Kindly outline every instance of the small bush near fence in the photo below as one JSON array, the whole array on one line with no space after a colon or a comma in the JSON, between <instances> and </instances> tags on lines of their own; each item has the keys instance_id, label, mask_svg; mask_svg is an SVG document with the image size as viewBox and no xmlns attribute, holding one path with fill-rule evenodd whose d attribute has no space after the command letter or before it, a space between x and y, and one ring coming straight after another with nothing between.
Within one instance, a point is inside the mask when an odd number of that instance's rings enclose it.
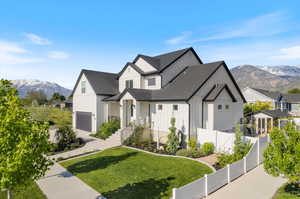
<instances>
[{"instance_id":1,"label":"small bush near fence","mask_svg":"<svg viewBox=\"0 0 300 199\"><path fill-rule=\"evenodd\" d=\"M175 155L188 157L194 158L198 158L209 155L214 153L214 144L212 143L204 143L200 149L194 148L195 147L191 147L188 149L182 149L177 151Z\"/></svg>"},{"instance_id":2,"label":"small bush near fence","mask_svg":"<svg viewBox=\"0 0 300 199\"><path fill-rule=\"evenodd\" d=\"M112 135L114 133L120 128L120 121L118 120L111 120L111 121L103 123L100 127L97 133L96 134L92 134L92 136L97 137L102 139L106 139Z\"/></svg>"},{"instance_id":3,"label":"small bush near fence","mask_svg":"<svg viewBox=\"0 0 300 199\"><path fill-rule=\"evenodd\" d=\"M222 168L229 164L230 164L243 158L249 151L251 147L252 146L250 142L243 142L242 139L242 135L243 135L238 126L236 127L235 136L234 147L233 154L230 154L222 153L218 155L218 161L216 166L218 169L218 167Z\"/></svg>"},{"instance_id":4,"label":"small bush near fence","mask_svg":"<svg viewBox=\"0 0 300 199\"><path fill-rule=\"evenodd\" d=\"M209 155L214 153L214 148L215 150L214 144L210 142L206 142L208 143L204 143L201 147L201 151L202 151L204 155Z\"/></svg>"}]
</instances>

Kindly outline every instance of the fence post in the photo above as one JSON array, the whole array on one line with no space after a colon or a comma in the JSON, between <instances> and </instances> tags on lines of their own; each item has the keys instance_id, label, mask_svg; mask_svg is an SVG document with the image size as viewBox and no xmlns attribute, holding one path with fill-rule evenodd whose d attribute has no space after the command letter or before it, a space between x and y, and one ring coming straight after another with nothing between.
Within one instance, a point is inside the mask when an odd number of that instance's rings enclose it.
<instances>
[{"instance_id":1,"label":"fence post","mask_svg":"<svg viewBox=\"0 0 300 199\"><path fill-rule=\"evenodd\" d=\"M260 144L259 139L260 141L260 137L258 137L257 144L257 165L261 164L260 163Z\"/></svg>"},{"instance_id":2,"label":"fence post","mask_svg":"<svg viewBox=\"0 0 300 199\"><path fill-rule=\"evenodd\" d=\"M207 174L204 175L205 179L205 195L207 198L208 194L208 178Z\"/></svg>"},{"instance_id":3,"label":"fence post","mask_svg":"<svg viewBox=\"0 0 300 199\"><path fill-rule=\"evenodd\" d=\"M228 164L227 167L227 178L228 176L227 181L229 185L230 182L230 164Z\"/></svg>"},{"instance_id":4,"label":"fence post","mask_svg":"<svg viewBox=\"0 0 300 199\"><path fill-rule=\"evenodd\" d=\"M172 190L172 199L176 199L176 190L178 189L174 188Z\"/></svg>"},{"instance_id":5,"label":"fence post","mask_svg":"<svg viewBox=\"0 0 300 199\"><path fill-rule=\"evenodd\" d=\"M247 171L246 166L246 157L243 158L244 162L244 175Z\"/></svg>"}]
</instances>

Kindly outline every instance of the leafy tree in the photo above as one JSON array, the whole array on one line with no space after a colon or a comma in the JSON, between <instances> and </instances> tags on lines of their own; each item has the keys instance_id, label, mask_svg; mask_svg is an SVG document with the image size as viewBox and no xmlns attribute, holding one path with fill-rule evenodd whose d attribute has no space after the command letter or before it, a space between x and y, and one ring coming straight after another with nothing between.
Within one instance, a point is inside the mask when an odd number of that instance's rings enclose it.
<instances>
[{"instance_id":1,"label":"leafy tree","mask_svg":"<svg viewBox=\"0 0 300 199\"><path fill-rule=\"evenodd\" d=\"M171 127L169 128L170 132L168 135L168 139L166 145L167 145L166 147L166 151L170 153L171 153L175 154L178 149L180 145L178 136L176 134L176 130L177 130L175 126L176 120L173 116L171 119Z\"/></svg>"},{"instance_id":2,"label":"leafy tree","mask_svg":"<svg viewBox=\"0 0 300 199\"><path fill-rule=\"evenodd\" d=\"M257 101L255 103L249 104L245 104L244 107L244 114L252 113L255 112L263 110L271 110L273 108L271 104L271 102L267 102Z\"/></svg>"},{"instance_id":3,"label":"leafy tree","mask_svg":"<svg viewBox=\"0 0 300 199\"><path fill-rule=\"evenodd\" d=\"M60 94L60 93L55 92L55 94L54 92L50 101L53 102L61 102L66 100L65 96L61 95Z\"/></svg>"},{"instance_id":4,"label":"leafy tree","mask_svg":"<svg viewBox=\"0 0 300 199\"><path fill-rule=\"evenodd\" d=\"M290 94L300 94L300 89L296 88L294 88L290 90L287 92Z\"/></svg>"},{"instance_id":5,"label":"leafy tree","mask_svg":"<svg viewBox=\"0 0 300 199\"><path fill-rule=\"evenodd\" d=\"M290 183L295 183L300 189L300 132L296 130L294 124L288 122L286 126L282 129L274 128L270 134L270 139L271 137L272 142L270 142L268 146L264 152L264 167L266 172L274 176L282 176L289 179Z\"/></svg>"},{"instance_id":6,"label":"leafy tree","mask_svg":"<svg viewBox=\"0 0 300 199\"><path fill-rule=\"evenodd\" d=\"M47 101L47 97L46 94L41 90L37 90L39 91L32 91L28 92L25 98L25 100L28 104L26 105L32 105L33 102L39 105L41 105L46 104L48 100ZM37 102L34 102L35 101Z\"/></svg>"},{"instance_id":7,"label":"leafy tree","mask_svg":"<svg viewBox=\"0 0 300 199\"><path fill-rule=\"evenodd\" d=\"M19 185L23 185L30 181L35 180L44 175L51 163L45 156L46 152L50 149L48 129L48 124L39 122L32 120L32 119L29 113L21 104L20 100L17 96L17 90L13 88L11 82L4 80L0 80L0 156L0 190L4 189L8 190L8 197L11 197L11 189Z\"/></svg>"}]
</instances>

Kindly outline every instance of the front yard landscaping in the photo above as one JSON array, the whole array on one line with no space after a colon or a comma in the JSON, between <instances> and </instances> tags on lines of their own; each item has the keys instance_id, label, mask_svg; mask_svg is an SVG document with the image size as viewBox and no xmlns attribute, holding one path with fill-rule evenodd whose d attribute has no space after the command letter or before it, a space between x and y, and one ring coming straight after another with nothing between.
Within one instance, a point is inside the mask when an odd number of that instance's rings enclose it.
<instances>
[{"instance_id":1,"label":"front yard landscaping","mask_svg":"<svg viewBox=\"0 0 300 199\"><path fill-rule=\"evenodd\" d=\"M46 199L46 197L39 188L38 185L34 182L32 182L26 185L17 187L12 190L12 193L13 199ZM0 192L0 199L7 199L7 193L5 192Z\"/></svg>"},{"instance_id":2,"label":"front yard landscaping","mask_svg":"<svg viewBox=\"0 0 300 199\"><path fill-rule=\"evenodd\" d=\"M170 198L172 193L172 188L182 186L204 176L204 174L211 173L212 171L209 167L196 161L180 158L166 157L158 156L123 147L119 147L110 149L88 156L60 163L71 172L99 192L109 199L111 198L116 199L118 198L127 199L137 198L142 199L151 199Z\"/></svg>"},{"instance_id":3,"label":"front yard landscaping","mask_svg":"<svg viewBox=\"0 0 300 199\"><path fill-rule=\"evenodd\" d=\"M300 189L299 185L298 187L294 184L285 184L279 189L278 190L274 196L273 199L300 199Z\"/></svg>"}]
</instances>

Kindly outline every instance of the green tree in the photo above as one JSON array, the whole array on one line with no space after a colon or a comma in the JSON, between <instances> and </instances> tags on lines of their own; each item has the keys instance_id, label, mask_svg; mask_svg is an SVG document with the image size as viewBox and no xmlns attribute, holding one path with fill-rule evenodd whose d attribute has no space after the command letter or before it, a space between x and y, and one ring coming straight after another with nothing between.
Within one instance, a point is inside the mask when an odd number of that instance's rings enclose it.
<instances>
[{"instance_id":1,"label":"green tree","mask_svg":"<svg viewBox=\"0 0 300 199\"><path fill-rule=\"evenodd\" d=\"M32 105L33 101L34 102L39 105L41 105L46 104L48 100L47 101L47 97L46 94L41 90L37 90L39 91L32 91L28 92L26 96L24 101L28 103L28 105Z\"/></svg>"},{"instance_id":2,"label":"green tree","mask_svg":"<svg viewBox=\"0 0 300 199\"><path fill-rule=\"evenodd\" d=\"M296 88L294 88L290 90L287 92L290 94L300 94L300 89Z\"/></svg>"},{"instance_id":3,"label":"green tree","mask_svg":"<svg viewBox=\"0 0 300 199\"><path fill-rule=\"evenodd\" d=\"M61 95L59 95L61 94L56 92L54 93L53 94L50 101L53 102L61 102L66 100L65 96Z\"/></svg>"},{"instance_id":4,"label":"green tree","mask_svg":"<svg viewBox=\"0 0 300 199\"><path fill-rule=\"evenodd\" d=\"M274 128L270 134L271 141L268 146L264 152L264 167L266 172L274 176L282 176L289 179L290 183L295 183L300 189L300 133L290 121L283 129Z\"/></svg>"},{"instance_id":5,"label":"green tree","mask_svg":"<svg viewBox=\"0 0 300 199\"><path fill-rule=\"evenodd\" d=\"M166 145L167 145L166 150L167 152L172 153L176 153L177 149L178 151L179 145L180 145L178 136L176 134L176 130L177 130L175 126L176 120L173 116L171 119L171 127L169 129L170 133L168 135L168 139Z\"/></svg>"},{"instance_id":6,"label":"green tree","mask_svg":"<svg viewBox=\"0 0 300 199\"><path fill-rule=\"evenodd\" d=\"M252 113L255 112L263 110L271 110L273 108L271 104L271 102L267 102L257 101L255 103L249 104L245 104L244 107L244 114Z\"/></svg>"},{"instance_id":7,"label":"green tree","mask_svg":"<svg viewBox=\"0 0 300 199\"><path fill-rule=\"evenodd\" d=\"M44 175L51 163L45 156L46 152L50 149L51 145L49 143L48 125L45 123L38 122L31 119L29 112L22 107L20 100L17 96L17 90L13 88L11 82L4 80L0 80L0 156L0 189L7 189L9 198L11 195L11 189L17 186L25 184L30 181L35 180Z\"/></svg>"}]
</instances>

